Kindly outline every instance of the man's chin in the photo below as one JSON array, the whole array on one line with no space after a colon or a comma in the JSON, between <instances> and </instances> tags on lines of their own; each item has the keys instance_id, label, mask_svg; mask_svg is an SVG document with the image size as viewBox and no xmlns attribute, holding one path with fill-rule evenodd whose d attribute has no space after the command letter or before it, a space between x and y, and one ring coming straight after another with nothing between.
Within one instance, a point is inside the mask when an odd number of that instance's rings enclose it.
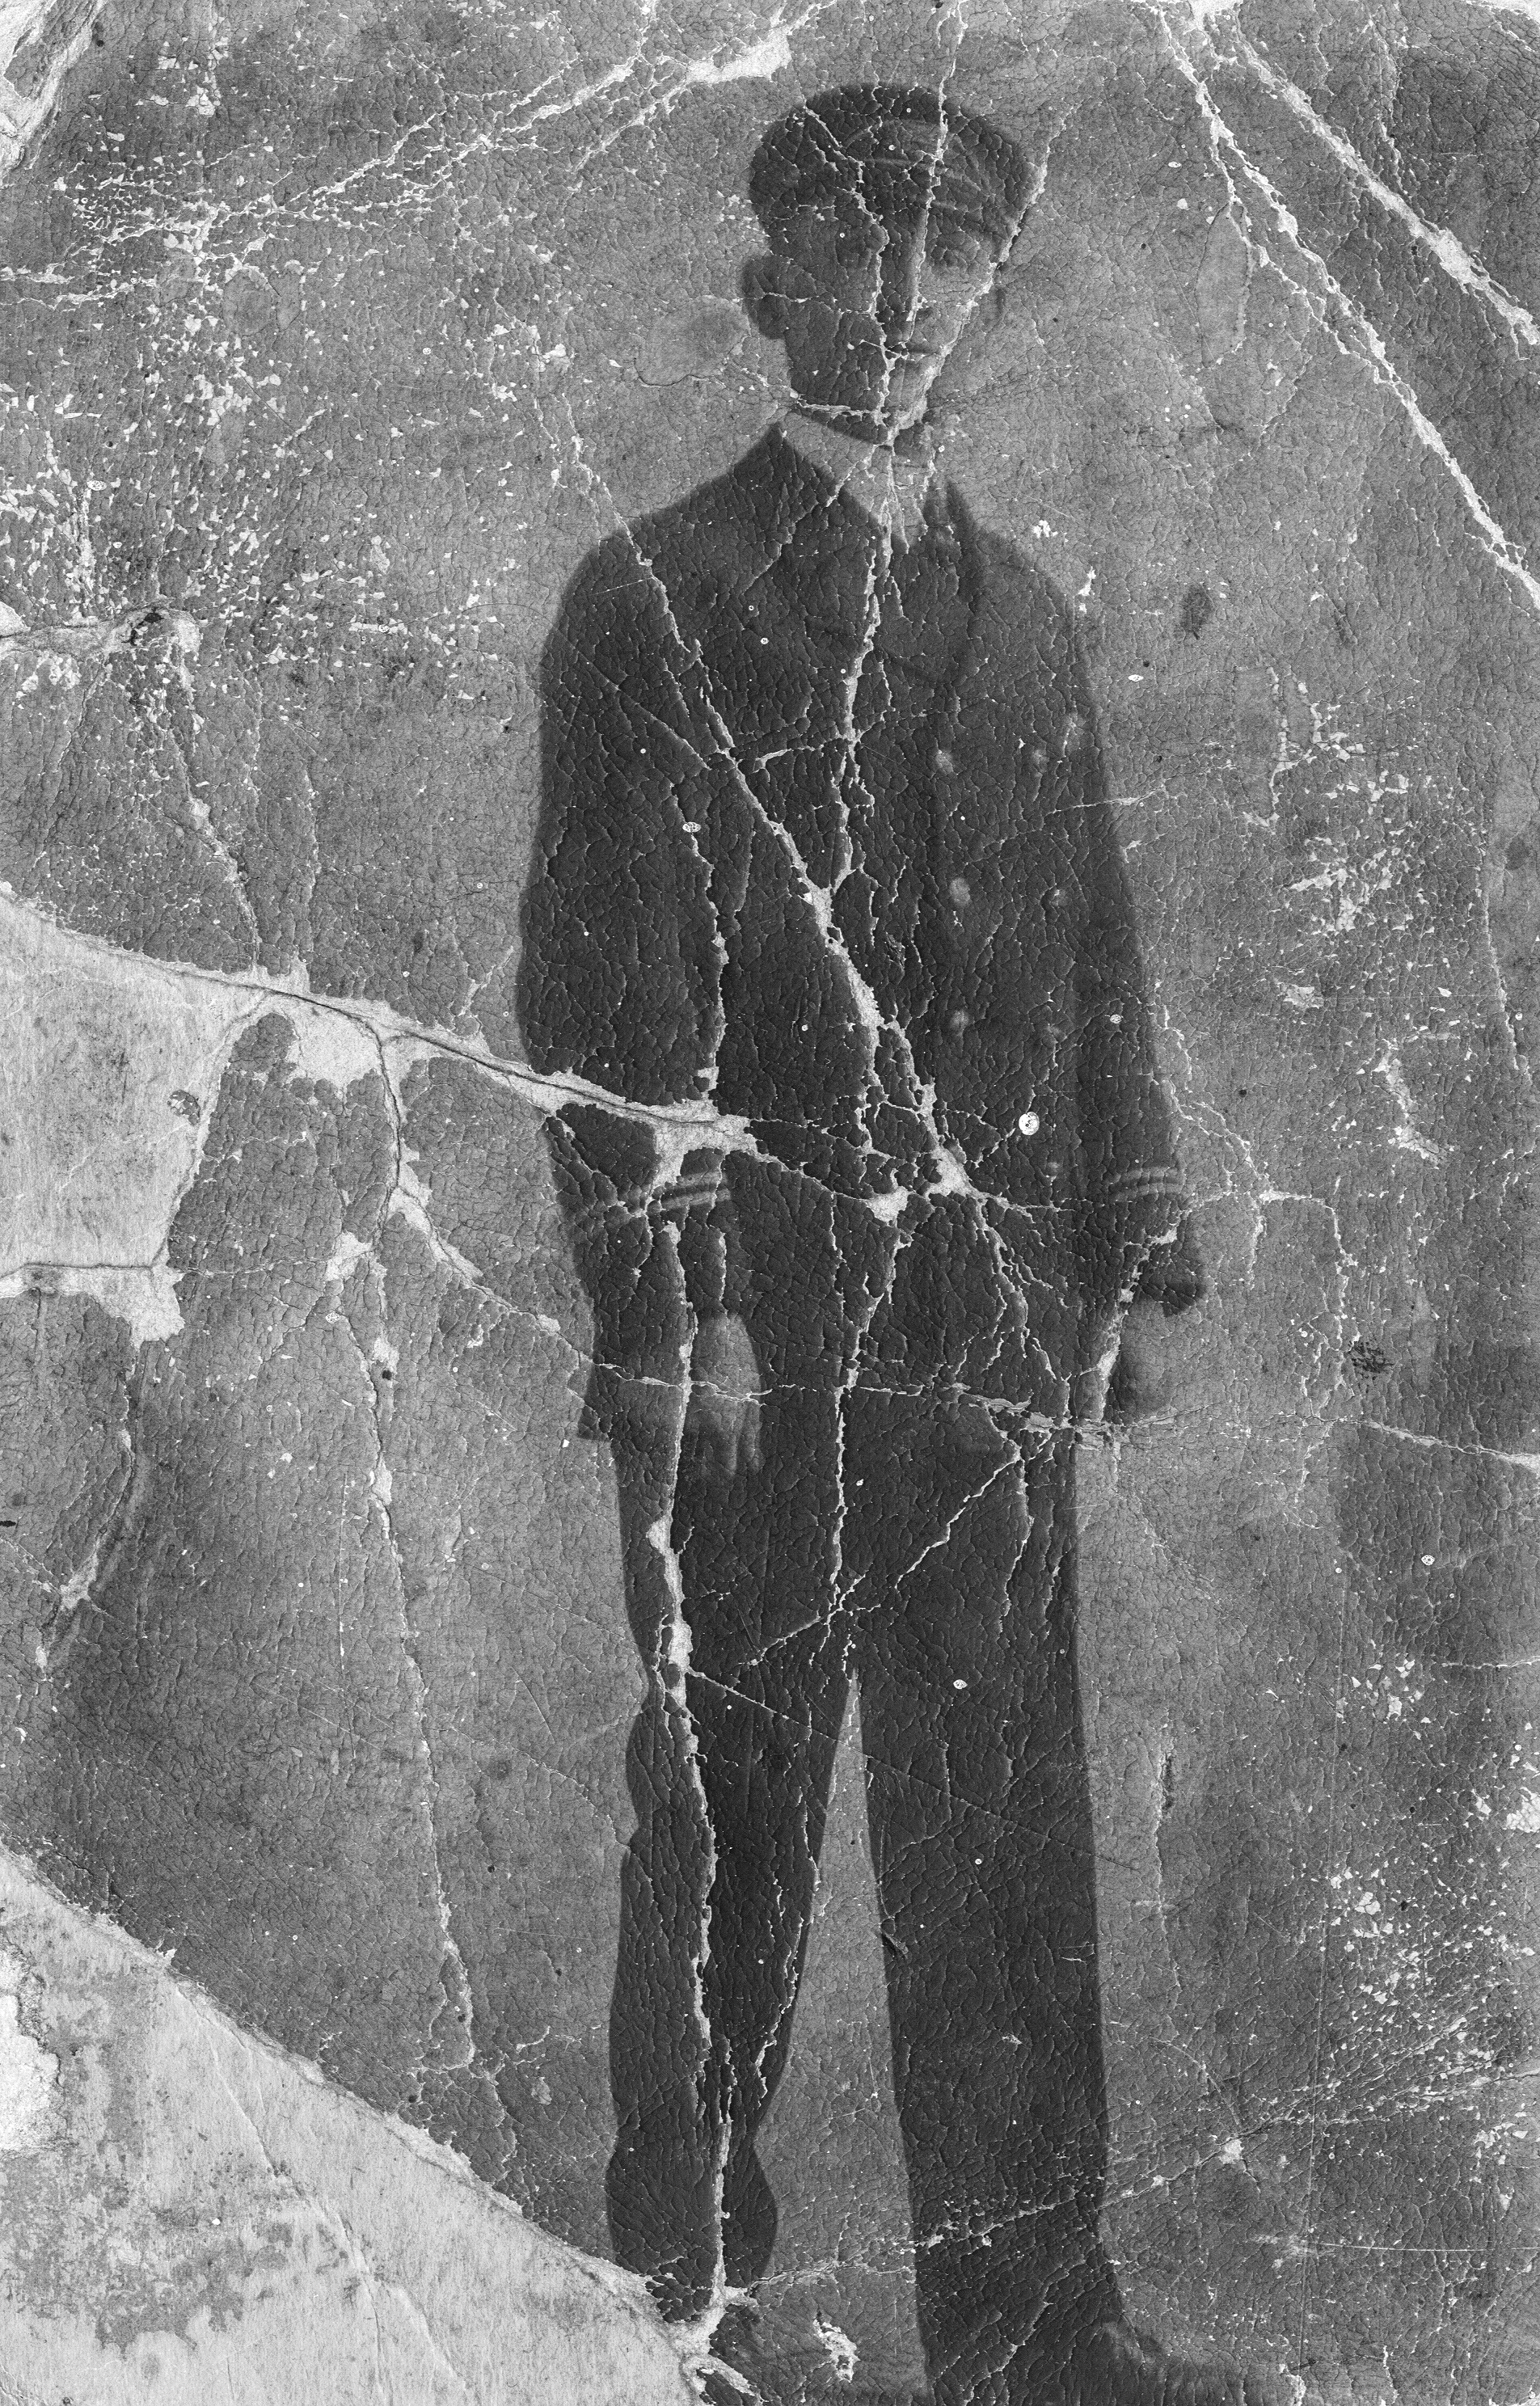
<instances>
[{"instance_id":1,"label":"man's chin","mask_svg":"<svg viewBox=\"0 0 1540 2406\"><path fill-rule=\"evenodd\" d=\"M895 375L890 384L886 407L897 422L914 423L924 414L929 395L937 380L936 363L927 363L922 367Z\"/></svg>"},{"instance_id":2,"label":"man's chin","mask_svg":"<svg viewBox=\"0 0 1540 2406\"><path fill-rule=\"evenodd\" d=\"M934 374L907 376L901 384L896 377L884 390L872 393L862 402L853 395L814 399L802 395L799 404L809 415L844 432L877 445L890 445L903 435L912 433L929 419Z\"/></svg>"},{"instance_id":3,"label":"man's chin","mask_svg":"<svg viewBox=\"0 0 1540 2406\"><path fill-rule=\"evenodd\" d=\"M906 390L889 393L882 403L880 415L885 441L893 444L907 435L911 435L930 420L932 382L928 378Z\"/></svg>"}]
</instances>

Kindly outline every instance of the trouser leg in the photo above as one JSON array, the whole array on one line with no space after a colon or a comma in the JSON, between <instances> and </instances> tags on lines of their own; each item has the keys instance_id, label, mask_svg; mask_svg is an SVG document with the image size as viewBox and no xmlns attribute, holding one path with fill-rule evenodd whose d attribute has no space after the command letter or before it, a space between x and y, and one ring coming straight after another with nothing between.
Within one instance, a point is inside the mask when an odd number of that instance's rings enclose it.
<instances>
[{"instance_id":1,"label":"trouser leg","mask_svg":"<svg viewBox=\"0 0 1540 2406\"><path fill-rule=\"evenodd\" d=\"M619 2132L606 2184L616 2257L647 2275L667 2313L694 2315L709 2303L719 2261L732 2286L752 2284L768 2262L775 2234L775 2206L755 2157L753 2140L784 2063L849 1672L845 1648L828 1608L833 1481L832 1408L804 1397L790 1407L770 1396L763 1411L760 1466L727 1479L706 1447L687 1437L671 1497L659 1494L617 1446L629 1608L646 1672L646 1693L630 1742L628 1771L638 1820L623 1867L620 1944L611 2029L611 2068Z\"/></svg>"},{"instance_id":2,"label":"trouser leg","mask_svg":"<svg viewBox=\"0 0 1540 2406\"><path fill-rule=\"evenodd\" d=\"M1062 1440L1024 1462L977 1417L970 1446L940 1414L898 1416L868 1402L858 1446L862 1606L856 1623L869 1812L887 1974L897 2101L911 2187L920 2326L939 2401L1025 2401L1053 2377L1078 2330L1116 2308L1116 2286L1097 2233L1107 2157L1092 1828L1075 1661L1073 1454Z\"/></svg>"},{"instance_id":3,"label":"trouser leg","mask_svg":"<svg viewBox=\"0 0 1540 2406\"><path fill-rule=\"evenodd\" d=\"M709 2294L715 2252L714 2167L699 2136L699 2100L708 2054L698 1995L702 1932L695 1902L703 1887L711 1845L698 1782L681 1662L678 1565L672 1548L673 1448L665 1435L621 1431L615 1443L628 1615L643 1665L644 1696L629 1737L626 1769L637 1823L622 1864L617 1964L610 2023L611 2080L619 2128L605 2183L612 2239L618 2261L652 2278L660 2297L683 2313L697 2311Z\"/></svg>"},{"instance_id":4,"label":"trouser leg","mask_svg":"<svg viewBox=\"0 0 1540 2406\"><path fill-rule=\"evenodd\" d=\"M826 1623L777 1641L753 1666L729 1665L720 1682L709 1674L689 1681L713 1853L703 1986L712 2048L705 2119L723 2140L723 2271L733 2286L752 2286L768 2265L777 2230L775 2203L754 2150L756 2135L784 2069L803 1961L832 1774L849 1676L838 1635Z\"/></svg>"}]
</instances>

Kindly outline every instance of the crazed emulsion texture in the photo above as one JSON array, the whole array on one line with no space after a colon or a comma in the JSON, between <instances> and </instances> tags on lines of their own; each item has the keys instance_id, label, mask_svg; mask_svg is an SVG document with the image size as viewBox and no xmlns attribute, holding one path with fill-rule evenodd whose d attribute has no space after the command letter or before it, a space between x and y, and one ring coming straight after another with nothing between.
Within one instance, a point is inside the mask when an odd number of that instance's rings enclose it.
<instances>
[{"instance_id":1,"label":"crazed emulsion texture","mask_svg":"<svg viewBox=\"0 0 1540 2406\"><path fill-rule=\"evenodd\" d=\"M1138 2328L1327 2399L1521 2406L1540 2385L1533 2004L1540 1753L1533 1719L1537 1428L1529 1048L1540 927L1536 383L1540 38L1532 16L1481 6L211 6L0 7L0 2180L7 2201L0 2396L376 2399L679 2396L1101 2401L1026 2295L1015 2158L1097 2250ZM851 411L794 388L801 298L748 262L805 257L751 163L810 95L917 92L972 126L968 192L926 182L919 212L973 226L988 341L947 344L948 405L866 506ZM701 1599L768 1595L764 1561L834 1530L840 1555L735 1654ZM770 1827L770 1964L755 1993L733 1862ZM840 155L922 162L913 108L858 104ZM1162 1378L1133 1410L1117 1340L1139 1309L1160 1320ZM998 1633L1053 1592L1079 1631L1022 1649L1010 1690ZM1085 1173L1061 1207L1052 1136L1071 1055ZM796 1691L754 1684L808 1630L845 1633ZM796 780L818 748L862 770L827 820ZM714 1662L724 1705L769 1717L757 1752L693 1705ZM1022 1938L1054 1838L1076 1910ZM403 2199L465 2233L463 2257L408 2242ZM920 2096L950 2066L969 2155ZM733 1761L750 1805L737 1838L712 1778ZM693 1399L757 1384L753 1426ZM670 2092L685 2120L646 2136L642 2099ZM1010 1021L996 1088L965 1066Z\"/></svg>"}]
</instances>

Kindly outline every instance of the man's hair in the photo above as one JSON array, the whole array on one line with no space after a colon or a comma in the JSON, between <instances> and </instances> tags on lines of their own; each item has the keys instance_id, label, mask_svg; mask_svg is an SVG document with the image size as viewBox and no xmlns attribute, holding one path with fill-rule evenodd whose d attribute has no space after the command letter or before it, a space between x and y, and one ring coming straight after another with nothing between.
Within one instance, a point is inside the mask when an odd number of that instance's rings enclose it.
<instances>
[{"instance_id":1,"label":"man's hair","mask_svg":"<svg viewBox=\"0 0 1540 2406\"><path fill-rule=\"evenodd\" d=\"M772 245L781 244L796 218L807 211L868 215L887 227L917 225L929 210L969 223L1000 248L1014 234L1030 197L1031 173L1025 155L1006 133L931 89L852 83L822 92L795 107L769 129L755 151L748 180L751 203Z\"/></svg>"}]
</instances>

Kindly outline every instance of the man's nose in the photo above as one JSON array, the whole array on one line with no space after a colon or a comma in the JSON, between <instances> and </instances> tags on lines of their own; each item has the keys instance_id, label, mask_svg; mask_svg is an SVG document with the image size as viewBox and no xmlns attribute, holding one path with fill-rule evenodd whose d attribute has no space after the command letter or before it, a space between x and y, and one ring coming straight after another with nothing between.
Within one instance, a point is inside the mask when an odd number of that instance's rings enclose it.
<instances>
[{"instance_id":1,"label":"man's nose","mask_svg":"<svg viewBox=\"0 0 1540 2406\"><path fill-rule=\"evenodd\" d=\"M919 314L921 252L919 244L890 242L883 255L877 315L885 335L906 335Z\"/></svg>"}]
</instances>

